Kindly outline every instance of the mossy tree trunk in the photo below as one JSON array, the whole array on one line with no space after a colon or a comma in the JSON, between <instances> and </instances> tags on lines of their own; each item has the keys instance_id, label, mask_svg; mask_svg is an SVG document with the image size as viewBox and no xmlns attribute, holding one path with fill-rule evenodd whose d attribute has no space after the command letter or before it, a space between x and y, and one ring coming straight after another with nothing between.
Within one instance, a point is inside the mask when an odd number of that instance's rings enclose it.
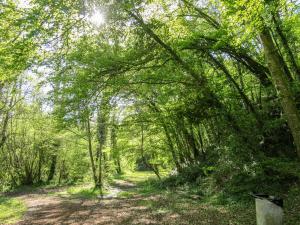
<instances>
[{"instance_id":1,"label":"mossy tree trunk","mask_svg":"<svg viewBox=\"0 0 300 225\"><path fill-rule=\"evenodd\" d=\"M260 36L264 49L266 59L272 78L275 87L278 93L283 110L286 119L292 133L298 156L300 159L300 116L298 111L296 105L290 85L287 77L281 64L280 56L277 50L269 30L265 29L261 32Z\"/></svg>"}]
</instances>

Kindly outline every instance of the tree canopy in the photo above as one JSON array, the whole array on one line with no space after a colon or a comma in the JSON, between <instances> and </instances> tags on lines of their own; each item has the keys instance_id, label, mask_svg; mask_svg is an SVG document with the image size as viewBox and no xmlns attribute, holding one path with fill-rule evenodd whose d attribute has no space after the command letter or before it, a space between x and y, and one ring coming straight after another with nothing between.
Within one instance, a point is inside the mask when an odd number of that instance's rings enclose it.
<instances>
[{"instance_id":1,"label":"tree canopy","mask_svg":"<svg viewBox=\"0 0 300 225\"><path fill-rule=\"evenodd\" d=\"M101 188L112 175L131 169L150 170L160 179L162 170L175 170L180 174L196 174L193 182L199 177L213 180L212 186L220 187L227 194L246 194L249 190L264 191L279 191L299 181L300 177L300 97L300 26L299 2L291 0L240 0L236 1L222 0L200 1L196 0L80 1L60 1L42 0L22 1L9 0L0 2L0 104L0 189L5 190L25 184L76 182L92 180L97 188Z\"/></svg>"}]
</instances>

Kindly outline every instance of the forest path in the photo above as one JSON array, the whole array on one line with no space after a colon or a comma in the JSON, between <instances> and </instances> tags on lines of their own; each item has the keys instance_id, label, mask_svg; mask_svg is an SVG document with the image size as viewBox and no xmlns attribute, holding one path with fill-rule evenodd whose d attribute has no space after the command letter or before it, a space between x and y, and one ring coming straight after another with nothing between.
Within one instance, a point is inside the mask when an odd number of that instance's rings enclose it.
<instances>
[{"instance_id":1,"label":"forest path","mask_svg":"<svg viewBox=\"0 0 300 225\"><path fill-rule=\"evenodd\" d=\"M29 193L24 192L17 197L26 203L28 210L21 220L15 225L70 225L91 225L95 224L104 225L129 225L138 224L143 225L147 224L170 225L174 224L186 225L190 224L205 225L226 225L230 224L249 225L255 225L255 221L253 216L254 210L249 213L247 208L230 208L223 206L217 206L201 202L201 197L183 190L165 190L147 180L150 178L156 179L152 173L136 172L130 175L126 174L114 180L110 193L105 195L103 199L95 195L93 198L81 198L77 195L65 195L66 188L55 190L40 189Z\"/></svg>"},{"instance_id":2,"label":"forest path","mask_svg":"<svg viewBox=\"0 0 300 225\"><path fill-rule=\"evenodd\" d=\"M127 220L132 216L137 217L136 213L139 213L139 207L135 207L136 198L129 199L123 198L118 198L118 194L124 191L129 191L136 187L136 184L123 180L116 180L110 190L109 194L104 195L102 199L99 195L96 199L90 199L60 195L53 195L53 193L59 194L64 192L66 188L58 189L41 189L27 193L25 192L19 194L18 198L25 202L28 209L22 220L15 224L17 225L54 224L120 224L127 224Z\"/></svg>"},{"instance_id":3,"label":"forest path","mask_svg":"<svg viewBox=\"0 0 300 225\"><path fill-rule=\"evenodd\" d=\"M150 209L142 204L140 204L154 198L153 196L144 196L137 193L137 188L143 188L142 182L155 175L151 173L134 173L134 174L116 179L114 181L110 188L109 193L104 195L102 199L100 196L92 199L83 198L76 196L69 196L65 194L68 187L62 188L53 188L51 189L43 188L31 190L25 190L18 193L17 198L23 201L26 205L28 209L21 221L17 222L16 225L61 224L75 224L73 225L86 224L157 224L161 223L158 220L154 219ZM123 193L126 196L120 197Z\"/></svg>"}]
</instances>

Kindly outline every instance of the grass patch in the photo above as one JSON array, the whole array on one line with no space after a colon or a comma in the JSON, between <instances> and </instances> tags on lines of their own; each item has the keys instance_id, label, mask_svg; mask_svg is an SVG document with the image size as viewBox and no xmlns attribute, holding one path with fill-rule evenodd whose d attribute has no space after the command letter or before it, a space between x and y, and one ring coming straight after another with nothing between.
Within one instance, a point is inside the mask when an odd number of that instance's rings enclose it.
<instances>
[{"instance_id":1,"label":"grass patch","mask_svg":"<svg viewBox=\"0 0 300 225\"><path fill-rule=\"evenodd\" d=\"M125 198L130 198L134 196L135 194L135 192L133 191L123 191L119 193L118 196L118 197Z\"/></svg>"},{"instance_id":2,"label":"grass patch","mask_svg":"<svg viewBox=\"0 0 300 225\"><path fill-rule=\"evenodd\" d=\"M130 189L130 190L123 191L118 194L118 197L129 198L133 197L133 196L138 194L148 196L146 195L160 194L162 190L159 188L160 182L157 177L153 172L149 171L135 171L133 172L131 171L124 174L115 176L115 180L123 180L132 183L136 185L135 187ZM161 176L165 177L167 173L161 173Z\"/></svg>"},{"instance_id":3,"label":"grass patch","mask_svg":"<svg viewBox=\"0 0 300 225\"><path fill-rule=\"evenodd\" d=\"M68 187L66 190L59 192L50 192L49 195L59 196L60 197L73 198L92 199L97 199L101 194L99 189L94 189L94 187L92 184L88 184L86 185L81 185ZM106 190L103 190L103 195L110 193Z\"/></svg>"},{"instance_id":4,"label":"grass patch","mask_svg":"<svg viewBox=\"0 0 300 225\"><path fill-rule=\"evenodd\" d=\"M283 197L284 201L285 221L285 225L300 225L300 187L297 185L294 186L294 187L290 189L288 193Z\"/></svg>"},{"instance_id":5,"label":"grass patch","mask_svg":"<svg viewBox=\"0 0 300 225\"><path fill-rule=\"evenodd\" d=\"M144 182L149 179L157 179L156 175L153 172L149 171L127 171L126 173L119 175L115 175L114 179L121 180L123 180L134 183Z\"/></svg>"},{"instance_id":6,"label":"grass patch","mask_svg":"<svg viewBox=\"0 0 300 225\"><path fill-rule=\"evenodd\" d=\"M0 224L9 224L17 222L23 215L26 211L26 207L24 203L19 200L15 198L7 197L0 196Z\"/></svg>"}]
</instances>

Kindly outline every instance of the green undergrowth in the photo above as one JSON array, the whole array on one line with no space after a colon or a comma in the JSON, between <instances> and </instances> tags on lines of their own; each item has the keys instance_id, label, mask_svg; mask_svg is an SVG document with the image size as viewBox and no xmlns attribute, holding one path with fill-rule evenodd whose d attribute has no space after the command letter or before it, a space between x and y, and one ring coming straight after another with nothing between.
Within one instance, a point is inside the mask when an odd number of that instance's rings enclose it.
<instances>
[{"instance_id":1,"label":"green undergrowth","mask_svg":"<svg viewBox=\"0 0 300 225\"><path fill-rule=\"evenodd\" d=\"M25 204L21 201L17 199L12 197L8 197L0 196L0 224L11 224L17 222L23 215L26 212L26 208Z\"/></svg>"},{"instance_id":2,"label":"green undergrowth","mask_svg":"<svg viewBox=\"0 0 300 225\"><path fill-rule=\"evenodd\" d=\"M131 199L137 199L138 206L146 209L157 216L170 215L182 218L189 224L197 224L197 221L207 221L207 224L213 224L216 220L215 224L223 225L227 224L246 225L255 225L255 211L254 203L249 202L247 203L226 205L218 204L213 204L207 199L202 196L199 192L196 185L188 184L172 186L166 184L168 178L166 175L161 181L151 176L147 179L140 179L136 183L136 187L120 193L119 197ZM135 175L133 174L126 179L132 181L130 177ZM122 176L126 178L126 174Z\"/></svg>"},{"instance_id":3,"label":"green undergrowth","mask_svg":"<svg viewBox=\"0 0 300 225\"><path fill-rule=\"evenodd\" d=\"M255 208L255 202L248 192L235 195L235 191L229 192L217 187L215 181L212 176L208 176L204 179L197 179L192 182L191 177L186 174L184 176L189 179L187 180L179 175L170 177L166 176L160 181L155 176L139 173L133 173L129 175L125 174L122 177L126 180L131 181L135 181L136 187L119 193L119 197L131 199L143 197L139 201L139 205L159 214L164 213L174 213L183 216L185 216L195 211L195 215L192 213L191 218L186 218L192 225L196 216L196 212L202 213L212 219L216 218L217 224L256 225ZM284 199L285 225L300 225L300 187L296 182L293 186L291 183L288 190L277 190L277 194ZM264 188L271 194L273 194L274 186ZM216 217L224 217L224 221L218 221ZM179 181L175 182L177 178Z\"/></svg>"},{"instance_id":4,"label":"green undergrowth","mask_svg":"<svg viewBox=\"0 0 300 225\"><path fill-rule=\"evenodd\" d=\"M54 193L58 190L63 189L74 186L77 186L73 184L68 184L64 183L60 184L55 183L51 183L49 184L42 184L26 185L22 185L6 191L6 192L3 193L10 194L8 193L13 194L32 193L37 193L35 192L42 193Z\"/></svg>"}]
</instances>

